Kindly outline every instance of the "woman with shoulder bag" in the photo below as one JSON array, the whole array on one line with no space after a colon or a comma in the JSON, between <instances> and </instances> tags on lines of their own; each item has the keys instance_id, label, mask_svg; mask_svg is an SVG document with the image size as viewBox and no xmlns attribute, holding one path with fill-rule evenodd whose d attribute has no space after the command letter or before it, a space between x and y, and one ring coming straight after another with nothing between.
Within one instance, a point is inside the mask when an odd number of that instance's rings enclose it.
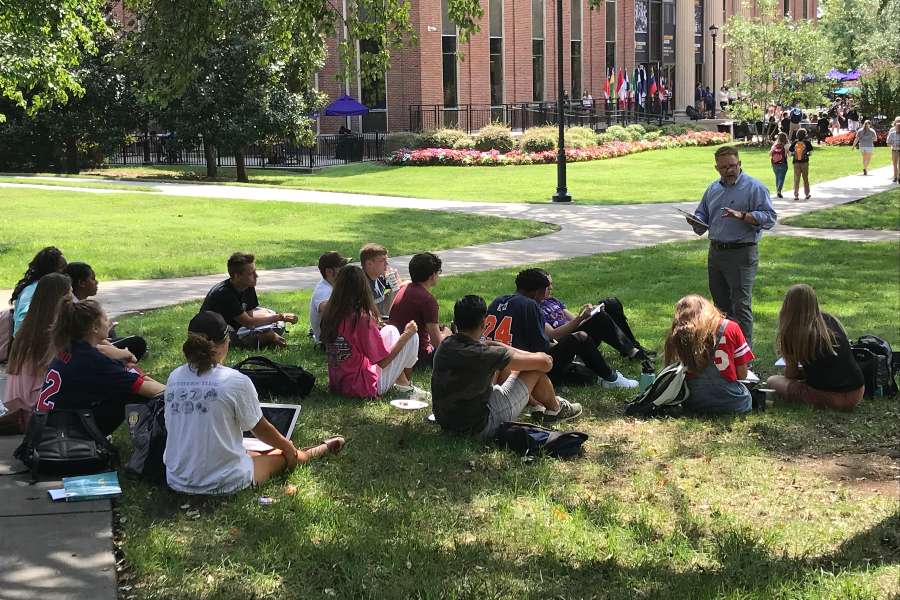
<instances>
[{"instance_id":1,"label":"woman with shoulder bag","mask_svg":"<svg viewBox=\"0 0 900 600\"><path fill-rule=\"evenodd\" d=\"M862 372L851 351L849 341L842 325L834 316L821 311L814 289L805 284L791 286L786 295L779 316L776 348L785 358L785 376L771 376L767 381L767 386L773 389L785 400L815 407L849 410L855 407L863 397L865 386Z\"/></svg>"},{"instance_id":2,"label":"woman with shoulder bag","mask_svg":"<svg viewBox=\"0 0 900 600\"><path fill-rule=\"evenodd\" d=\"M770 159L775 178L777 194L777 198L783 198L782 191L788 169L787 152L787 147L788 139L786 133L778 133L775 141L770 149Z\"/></svg>"},{"instance_id":3,"label":"woman with shoulder bag","mask_svg":"<svg viewBox=\"0 0 900 600\"><path fill-rule=\"evenodd\" d=\"M690 295L681 299L676 305L675 316L665 343L665 364L682 363L687 369L686 380L690 394L684 407L691 412L705 414L745 413L751 409L752 403L750 392L741 381L748 376L748 364L755 358L745 339L743 332L737 323L728 319L707 299L698 295Z\"/></svg>"},{"instance_id":4,"label":"woman with shoulder bag","mask_svg":"<svg viewBox=\"0 0 900 600\"><path fill-rule=\"evenodd\" d=\"M346 441L341 437L329 438L318 445L304 450L298 449L273 426L263 415L254 385L247 376L222 364L229 349L229 328L220 314L205 310L194 317L188 327L188 336L182 347L187 363L177 368L170 374L166 386L165 419L168 434L163 459L168 487L183 493L216 495L233 493L249 486L261 484L276 474L317 457L340 451ZM257 438L273 447L269 453L249 452L243 448L243 433L250 430Z\"/></svg>"}]
</instances>

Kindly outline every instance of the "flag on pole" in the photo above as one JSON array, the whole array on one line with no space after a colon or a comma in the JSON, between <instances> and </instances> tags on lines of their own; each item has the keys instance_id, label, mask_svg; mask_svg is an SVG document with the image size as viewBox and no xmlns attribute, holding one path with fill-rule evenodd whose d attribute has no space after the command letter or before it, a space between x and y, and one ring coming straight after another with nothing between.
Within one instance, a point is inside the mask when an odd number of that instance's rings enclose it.
<instances>
[{"instance_id":1,"label":"flag on pole","mask_svg":"<svg viewBox=\"0 0 900 600\"><path fill-rule=\"evenodd\" d=\"M611 93L610 97L614 102L617 98L618 90L617 78L616 68L612 67L610 76L609 83L611 87Z\"/></svg>"},{"instance_id":2,"label":"flag on pole","mask_svg":"<svg viewBox=\"0 0 900 600\"><path fill-rule=\"evenodd\" d=\"M652 72L649 79L648 94L651 96L655 96L657 92L657 85L655 79L655 77Z\"/></svg>"},{"instance_id":3,"label":"flag on pole","mask_svg":"<svg viewBox=\"0 0 900 600\"><path fill-rule=\"evenodd\" d=\"M605 79L604 81L603 88L603 93L606 100L610 99L610 82L611 76L608 75Z\"/></svg>"},{"instance_id":4,"label":"flag on pole","mask_svg":"<svg viewBox=\"0 0 900 600\"><path fill-rule=\"evenodd\" d=\"M624 104L628 100L629 85L627 72L624 69L619 72L619 87L618 94L620 102Z\"/></svg>"}]
</instances>

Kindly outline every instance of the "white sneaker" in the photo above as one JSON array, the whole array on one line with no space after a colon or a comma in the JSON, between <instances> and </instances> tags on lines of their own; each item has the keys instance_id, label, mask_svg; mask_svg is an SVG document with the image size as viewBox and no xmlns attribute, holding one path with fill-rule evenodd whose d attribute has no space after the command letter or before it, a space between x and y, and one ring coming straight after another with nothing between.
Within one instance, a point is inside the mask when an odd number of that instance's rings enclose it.
<instances>
[{"instance_id":1,"label":"white sneaker","mask_svg":"<svg viewBox=\"0 0 900 600\"><path fill-rule=\"evenodd\" d=\"M431 401L431 393L423 389L413 385L408 386L396 384L392 387L397 391L401 393L408 394L407 398L412 400Z\"/></svg>"},{"instance_id":2,"label":"white sneaker","mask_svg":"<svg viewBox=\"0 0 900 600\"><path fill-rule=\"evenodd\" d=\"M639 385L638 381L626 378L621 372L615 370L616 379L612 381L608 381L602 378L600 382L602 389L624 389L637 388Z\"/></svg>"},{"instance_id":3,"label":"white sneaker","mask_svg":"<svg viewBox=\"0 0 900 600\"><path fill-rule=\"evenodd\" d=\"M748 368L747 375L742 381L750 383L758 383L760 380L758 376L754 372Z\"/></svg>"}]
</instances>

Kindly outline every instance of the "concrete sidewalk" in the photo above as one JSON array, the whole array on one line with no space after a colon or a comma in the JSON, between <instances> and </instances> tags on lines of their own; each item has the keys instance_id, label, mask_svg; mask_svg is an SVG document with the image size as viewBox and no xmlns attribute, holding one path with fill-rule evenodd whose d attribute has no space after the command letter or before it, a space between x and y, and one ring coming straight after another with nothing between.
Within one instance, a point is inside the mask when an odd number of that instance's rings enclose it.
<instances>
[{"instance_id":1,"label":"concrete sidewalk","mask_svg":"<svg viewBox=\"0 0 900 600\"><path fill-rule=\"evenodd\" d=\"M60 480L43 480L30 486L30 473L11 455L21 440L21 436L0 437L0 563L0 600L91 600L116 598L115 560L112 545L112 513L110 500L69 503L52 503L46 490L62 487Z\"/></svg>"}]
</instances>

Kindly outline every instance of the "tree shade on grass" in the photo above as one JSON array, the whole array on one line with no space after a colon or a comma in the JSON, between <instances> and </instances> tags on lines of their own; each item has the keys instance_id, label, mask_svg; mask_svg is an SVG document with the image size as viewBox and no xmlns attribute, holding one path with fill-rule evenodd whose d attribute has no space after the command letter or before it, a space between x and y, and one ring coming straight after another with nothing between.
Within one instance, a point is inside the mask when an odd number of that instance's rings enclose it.
<instances>
[{"instance_id":1,"label":"tree shade on grass","mask_svg":"<svg viewBox=\"0 0 900 600\"><path fill-rule=\"evenodd\" d=\"M282 202L261 202L182 198L153 194L95 194L71 191L0 188L0 203L4 216L0 223L0 287L12 287L21 276L36 251L49 244L60 247L69 259L89 262L101 280L163 278L224 272L228 255L239 250L256 254L259 269L316 264L321 252L335 249L350 257L357 256L360 246L373 240L383 244L395 255L540 235L557 229L551 225L530 221L429 211L303 204Z\"/></svg>"},{"instance_id":2,"label":"tree shade on grass","mask_svg":"<svg viewBox=\"0 0 900 600\"><path fill-rule=\"evenodd\" d=\"M637 421L621 418L620 405L633 394L588 388L560 389L561 394L585 404L585 418L569 425L591 434L584 457L575 461L528 460L444 433L424 421L425 412L399 412L382 401L347 400L328 394L323 356L305 339L308 292L262 295L263 304L299 310L302 319L287 336L291 347L271 354L278 361L302 364L318 376L317 389L304 401L295 442L306 445L339 431L352 440L344 453L225 499L190 499L139 483L123 480L124 497L117 505L126 569L119 579L141 598L213 597L218 598L447 598L746 598L755 599L886 598L900 593L900 548L895 542L900 520L895 496L873 494L874 475L864 482L830 480L816 468L845 453L862 454L879 467L888 491L895 482L888 455L895 451L895 424L900 412L896 399L864 400L853 414L783 406L737 418ZM897 243L865 244L769 237L763 239L755 296L757 373L774 373L773 333L782 296L789 285L803 280L817 288L822 306L840 317L852 336L874 332L897 344L898 287L883 284L900 278ZM622 299L640 341L658 349L679 296L706 290L705 243L694 241L544 264L553 275L555 292L572 306L614 293ZM146 367L162 380L178 363L185 324L199 306L193 303L123 319L120 331L147 335L153 350ZM436 289L443 321L448 321L454 299L476 291L488 299L512 289L516 269L442 278ZM638 366L610 356L612 364L634 377ZM257 496L275 497L276 504L260 507ZM428 373L415 373L416 383L427 386ZM231 365L244 355L232 353ZM117 441L127 447L122 430Z\"/></svg>"},{"instance_id":3,"label":"tree shade on grass","mask_svg":"<svg viewBox=\"0 0 900 600\"><path fill-rule=\"evenodd\" d=\"M858 201L789 218L784 221L785 224L794 226L833 229L857 229L900 230L900 188L896 188L864 198Z\"/></svg>"},{"instance_id":4,"label":"tree shade on grass","mask_svg":"<svg viewBox=\"0 0 900 600\"><path fill-rule=\"evenodd\" d=\"M250 170L251 183L306 189L426 198L500 202L548 202L556 187L555 165L539 165L500 167L391 167L376 163L361 163L325 169L315 174L296 174L288 171ZM568 188L577 204L624 204L699 200L707 186L717 178L713 157L716 147L699 148L695 147L647 152L615 159L567 164ZM813 184L862 171L857 154L848 147L816 147L811 159L810 179ZM113 167L90 172L103 175L145 178L195 178L204 171L202 167ZM756 148L740 148L744 171L774 188L774 178L767 151ZM877 148L872 160L872 169L890 164L889 149ZM233 178L234 171L222 168L219 175ZM793 174L789 171L787 180L792 181Z\"/></svg>"}]
</instances>

